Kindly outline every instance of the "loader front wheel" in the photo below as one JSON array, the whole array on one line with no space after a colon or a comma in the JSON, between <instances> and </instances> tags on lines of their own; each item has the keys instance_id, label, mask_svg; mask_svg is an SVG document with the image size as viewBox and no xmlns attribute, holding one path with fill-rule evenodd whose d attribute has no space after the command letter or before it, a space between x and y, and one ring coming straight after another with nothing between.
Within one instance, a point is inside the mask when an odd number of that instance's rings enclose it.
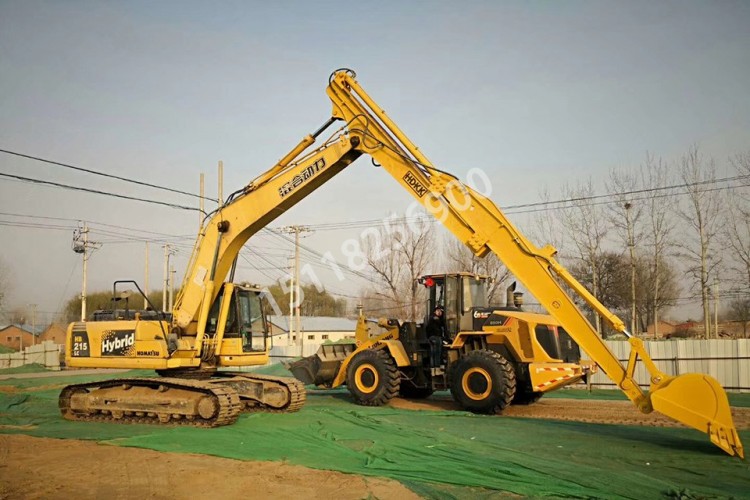
<instances>
[{"instance_id":1,"label":"loader front wheel","mask_svg":"<svg viewBox=\"0 0 750 500\"><path fill-rule=\"evenodd\" d=\"M346 383L349 391L357 404L368 406L380 406L388 403L399 391L400 376L393 360L386 351L369 349L357 353L351 361L347 369L347 378Z\"/></svg>"},{"instance_id":2,"label":"loader front wheel","mask_svg":"<svg viewBox=\"0 0 750 500\"><path fill-rule=\"evenodd\" d=\"M510 404L514 397L516 390L516 380L514 368L509 361L499 354L489 350L476 350L469 353L457 362L452 370L453 374L450 387L453 398L464 408L472 412L489 414L500 413Z\"/></svg>"}]
</instances>

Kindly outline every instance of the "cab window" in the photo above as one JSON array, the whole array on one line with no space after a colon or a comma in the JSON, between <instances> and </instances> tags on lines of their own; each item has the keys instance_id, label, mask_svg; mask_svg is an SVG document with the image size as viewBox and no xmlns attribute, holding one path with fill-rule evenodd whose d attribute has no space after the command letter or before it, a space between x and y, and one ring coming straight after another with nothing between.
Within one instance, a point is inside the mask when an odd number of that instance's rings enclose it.
<instances>
[{"instance_id":1,"label":"cab window","mask_svg":"<svg viewBox=\"0 0 750 500\"><path fill-rule=\"evenodd\" d=\"M239 295L239 315L242 319L242 327L243 351L264 351L266 348L266 328L259 295L255 293L242 291Z\"/></svg>"}]
</instances>

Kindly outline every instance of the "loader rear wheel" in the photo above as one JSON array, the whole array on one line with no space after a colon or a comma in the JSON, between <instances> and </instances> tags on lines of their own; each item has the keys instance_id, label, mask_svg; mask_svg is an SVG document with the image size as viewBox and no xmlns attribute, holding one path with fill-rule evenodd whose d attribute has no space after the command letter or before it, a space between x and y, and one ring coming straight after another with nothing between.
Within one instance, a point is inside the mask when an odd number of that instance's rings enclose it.
<instances>
[{"instance_id":1,"label":"loader rear wheel","mask_svg":"<svg viewBox=\"0 0 750 500\"><path fill-rule=\"evenodd\" d=\"M347 370L347 387L357 404L368 406L380 406L388 403L399 391L400 376L393 360L386 351L368 349L355 355L351 361Z\"/></svg>"},{"instance_id":2,"label":"loader rear wheel","mask_svg":"<svg viewBox=\"0 0 750 500\"><path fill-rule=\"evenodd\" d=\"M453 374L450 387L453 398L464 408L475 413L493 414L502 412L513 400L516 390L516 381L515 372L510 362L499 354L488 350L477 350L469 353L457 362L452 370Z\"/></svg>"}]
</instances>

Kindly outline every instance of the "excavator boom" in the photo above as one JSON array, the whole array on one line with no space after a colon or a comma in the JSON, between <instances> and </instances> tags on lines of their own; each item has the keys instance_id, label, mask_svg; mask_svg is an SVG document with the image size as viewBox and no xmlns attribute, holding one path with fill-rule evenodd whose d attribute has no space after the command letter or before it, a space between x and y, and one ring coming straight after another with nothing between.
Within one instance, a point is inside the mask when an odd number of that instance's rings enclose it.
<instances>
[{"instance_id":1,"label":"excavator boom","mask_svg":"<svg viewBox=\"0 0 750 500\"><path fill-rule=\"evenodd\" d=\"M604 306L560 264L553 258L557 251L550 246L539 249L517 229L491 200L462 183L454 176L435 168L432 164L361 87L350 70L341 70L332 75L327 92L333 104L333 116L347 123L350 134L361 138L358 149L370 156L476 255L482 257L492 251L539 301L640 410L646 413L655 410L710 435L712 442L731 455L744 456L743 448L732 420L726 393L711 376L690 374L671 377L658 370L639 340L626 331L624 323ZM627 367L623 367L564 289L560 282L567 285L614 328L630 337L632 353ZM638 356L650 372L650 390L644 394L633 376Z\"/></svg>"},{"instance_id":2,"label":"excavator boom","mask_svg":"<svg viewBox=\"0 0 750 500\"><path fill-rule=\"evenodd\" d=\"M512 224L491 200L459 181L456 177L436 168L359 85L352 70L339 70L330 76L327 92L333 106L332 116L322 127L305 138L274 166L235 193L206 221L198 238L175 306L168 336L162 324L136 321L113 332L135 343L135 356L105 356L99 346L107 333L100 327L90 354L86 323L70 325L66 353L77 366L146 367L170 371L259 364L267 360L267 347L245 349L239 331L231 339L224 335L231 302L218 296L229 297L234 287L224 279L230 274L242 246L253 235L365 153L370 156L479 258L493 252L642 412L657 411L708 434L713 442L731 455L743 456L743 448L731 417L726 393L711 376L695 374L669 376L659 371L638 339L629 335L622 321L609 311L554 259L556 250L550 246L538 249ZM629 336L632 350L628 365L622 366L563 288L565 284L617 330ZM197 408L183 418L217 418L214 409L221 406L202 397L220 398L221 394L206 394L194 400L188 384L175 384L175 392L185 393L184 400ZM115 411L124 412L147 391L163 392L166 385L143 386L131 392L131 381L106 389L127 405ZM89 388L79 387L60 402L64 412L74 411L78 401L83 416L100 409L85 406L98 404L94 397L83 397ZM650 390L644 393L634 378L635 365L639 358L650 372ZM324 130L338 120L344 125L318 148L306 153ZM214 306L221 304L218 330L207 327ZM294 388L284 403L295 409L302 404L293 395L303 392ZM495 354L484 350L475 359L494 363ZM236 392L243 384L226 378L222 383ZM254 377L253 383L271 385L285 382ZM273 406L269 400L260 403Z\"/></svg>"}]
</instances>

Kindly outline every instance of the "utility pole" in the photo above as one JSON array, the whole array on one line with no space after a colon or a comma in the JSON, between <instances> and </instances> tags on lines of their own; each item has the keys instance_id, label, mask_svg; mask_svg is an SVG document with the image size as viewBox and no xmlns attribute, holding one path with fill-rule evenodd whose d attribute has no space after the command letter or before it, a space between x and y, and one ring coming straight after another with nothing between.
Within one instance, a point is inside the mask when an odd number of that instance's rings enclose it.
<instances>
[{"instance_id":1,"label":"utility pole","mask_svg":"<svg viewBox=\"0 0 750 500\"><path fill-rule=\"evenodd\" d=\"M147 299L149 291L149 245L148 240L145 244L145 274L144 295L145 293L144 302L144 309L148 309L148 299Z\"/></svg>"},{"instance_id":2,"label":"utility pole","mask_svg":"<svg viewBox=\"0 0 750 500\"><path fill-rule=\"evenodd\" d=\"M219 161L218 164L218 204L219 208L223 208L223 161Z\"/></svg>"},{"instance_id":3,"label":"utility pole","mask_svg":"<svg viewBox=\"0 0 750 500\"><path fill-rule=\"evenodd\" d=\"M303 334L302 336L300 309L301 304L300 279L299 275L300 271L300 259L299 246L300 233L305 232L311 232L310 228L303 226L289 226L282 228L282 232L295 234L295 255L294 260L295 264L293 282L294 293L295 299L293 305L294 305L296 321L296 334L297 332L301 353L304 357L303 347Z\"/></svg>"},{"instance_id":4,"label":"utility pole","mask_svg":"<svg viewBox=\"0 0 750 500\"><path fill-rule=\"evenodd\" d=\"M162 310L167 312L167 294L169 275L169 245L165 244L163 247L164 251L164 270L163 275L164 283L163 281L162 300Z\"/></svg>"},{"instance_id":5,"label":"utility pole","mask_svg":"<svg viewBox=\"0 0 750 500\"><path fill-rule=\"evenodd\" d=\"M32 345L35 345L36 338L35 321L36 312L37 304L29 304L32 309Z\"/></svg>"},{"instance_id":6,"label":"utility pole","mask_svg":"<svg viewBox=\"0 0 750 500\"><path fill-rule=\"evenodd\" d=\"M300 356L304 358L304 345L303 334L301 326L300 309L301 303L299 267L300 262L299 257L299 236L300 228L295 225L295 276L294 280L295 290L295 305L296 327L296 331L300 341Z\"/></svg>"},{"instance_id":7,"label":"utility pole","mask_svg":"<svg viewBox=\"0 0 750 500\"><path fill-rule=\"evenodd\" d=\"M631 295L631 308L630 331L633 335L637 335L636 326L636 288L635 284L636 280L635 249L632 224L630 216L631 203L627 202L624 205L625 210L627 231L629 252L630 253Z\"/></svg>"},{"instance_id":8,"label":"utility pole","mask_svg":"<svg viewBox=\"0 0 750 500\"><path fill-rule=\"evenodd\" d=\"M293 323L294 299L295 294L294 291L295 278L294 277L294 261L290 258L289 266L290 284L289 304L288 337L288 345L292 345L292 339L294 339L296 344L296 339L293 335L294 326Z\"/></svg>"},{"instance_id":9,"label":"utility pole","mask_svg":"<svg viewBox=\"0 0 750 500\"><path fill-rule=\"evenodd\" d=\"M82 226L74 230L74 234L72 246L74 252L82 255L83 261L81 304L81 321L86 321L86 308L87 286L87 266L88 260L92 252L100 248L101 244L97 242L89 241L88 236L89 230L85 221Z\"/></svg>"},{"instance_id":10,"label":"utility pole","mask_svg":"<svg viewBox=\"0 0 750 500\"><path fill-rule=\"evenodd\" d=\"M718 279L715 278L714 283L714 321L715 329L714 327L715 332L714 332L717 339L719 338L718 320L719 300L719 288Z\"/></svg>"},{"instance_id":11,"label":"utility pole","mask_svg":"<svg viewBox=\"0 0 750 500\"><path fill-rule=\"evenodd\" d=\"M169 292L169 311L172 311L173 307L174 287L174 280L176 273L176 271L173 264L170 264L170 278L169 283L170 287Z\"/></svg>"},{"instance_id":12,"label":"utility pole","mask_svg":"<svg viewBox=\"0 0 750 500\"><path fill-rule=\"evenodd\" d=\"M204 198L205 194L205 173L200 173L199 189L200 199L199 197L200 202L199 209L200 207L199 216L199 234L202 230L203 225L205 210L204 212L205 206L204 208L205 202Z\"/></svg>"},{"instance_id":13,"label":"utility pole","mask_svg":"<svg viewBox=\"0 0 750 500\"><path fill-rule=\"evenodd\" d=\"M172 305L171 293L169 293L171 280L171 276L170 257L176 253L176 249L168 244L163 245L164 251L164 279L162 297L162 311L171 311ZM169 304L168 301L168 292L169 294Z\"/></svg>"}]
</instances>

